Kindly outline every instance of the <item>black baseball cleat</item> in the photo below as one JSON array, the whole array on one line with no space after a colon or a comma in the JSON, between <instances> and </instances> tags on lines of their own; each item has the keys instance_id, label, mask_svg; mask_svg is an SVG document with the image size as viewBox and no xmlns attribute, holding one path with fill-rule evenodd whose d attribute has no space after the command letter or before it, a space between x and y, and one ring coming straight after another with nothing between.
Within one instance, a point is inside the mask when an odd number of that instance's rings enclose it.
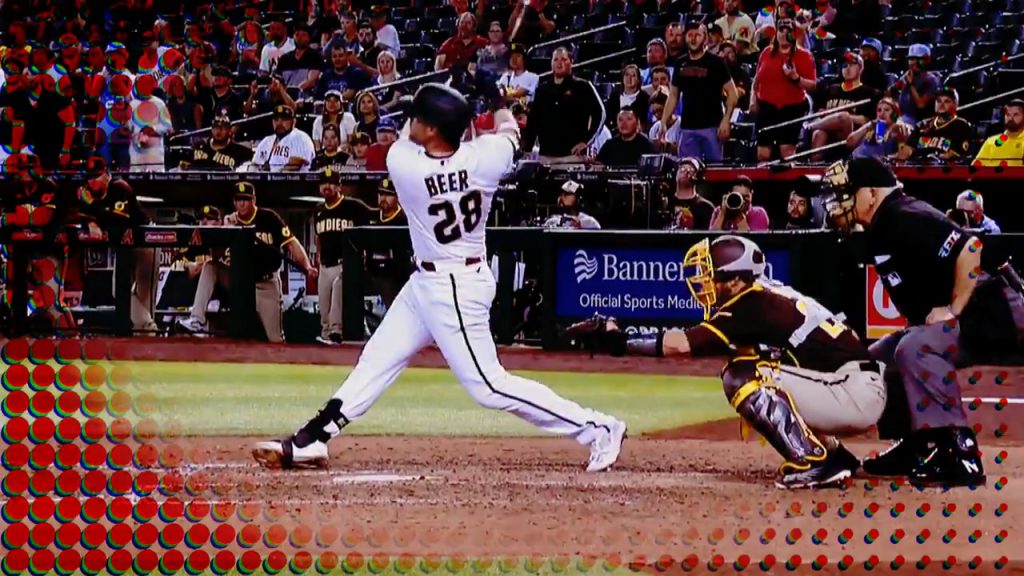
<instances>
[{"instance_id":1,"label":"black baseball cleat","mask_svg":"<svg viewBox=\"0 0 1024 576\"><path fill-rule=\"evenodd\" d=\"M851 478L859 467L859 462L853 454L840 444L838 448L829 451L827 457L824 461L815 463L807 470L786 474L776 481L776 486L782 489L794 489L842 487L847 479Z\"/></svg>"},{"instance_id":2,"label":"black baseball cleat","mask_svg":"<svg viewBox=\"0 0 1024 576\"><path fill-rule=\"evenodd\" d=\"M933 429L922 442L917 461L908 476L911 484L918 487L940 487L944 488L985 486L987 482L982 460L974 432L969 427Z\"/></svg>"},{"instance_id":3,"label":"black baseball cleat","mask_svg":"<svg viewBox=\"0 0 1024 576\"><path fill-rule=\"evenodd\" d=\"M861 464L865 473L875 476L906 476L910 474L917 463L917 450L918 438L914 433L906 438L897 441L887 449L875 456L866 457Z\"/></svg>"}]
</instances>

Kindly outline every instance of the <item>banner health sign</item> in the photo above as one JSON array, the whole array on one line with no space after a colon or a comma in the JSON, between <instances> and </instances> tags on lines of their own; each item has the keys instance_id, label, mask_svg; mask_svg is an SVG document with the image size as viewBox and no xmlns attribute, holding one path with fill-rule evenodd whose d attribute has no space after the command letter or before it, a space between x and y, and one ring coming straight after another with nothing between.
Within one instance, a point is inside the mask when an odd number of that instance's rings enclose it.
<instances>
[{"instance_id":1,"label":"banner health sign","mask_svg":"<svg viewBox=\"0 0 1024 576\"><path fill-rule=\"evenodd\" d=\"M693 298L682 276L684 249L629 249L588 247L584 248L561 247L557 255L556 298L556 315L561 318L587 317L595 312L617 317L625 325L640 328L694 325L703 319L703 311ZM788 250L767 250L766 276L786 283L790 282L789 255Z\"/></svg>"}]
</instances>

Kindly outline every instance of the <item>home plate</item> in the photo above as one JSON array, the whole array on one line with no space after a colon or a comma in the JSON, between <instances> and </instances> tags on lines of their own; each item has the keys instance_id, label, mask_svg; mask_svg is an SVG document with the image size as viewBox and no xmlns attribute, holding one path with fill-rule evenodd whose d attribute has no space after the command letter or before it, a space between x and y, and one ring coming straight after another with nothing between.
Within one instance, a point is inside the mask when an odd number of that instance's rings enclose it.
<instances>
[{"instance_id":1,"label":"home plate","mask_svg":"<svg viewBox=\"0 0 1024 576\"><path fill-rule=\"evenodd\" d=\"M407 482L419 480L428 480L434 478L420 475L404 475L380 473L355 473L353 474L347 474L337 475L332 478L332 483L337 484L373 484L394 483Z\"/></svg>"}]
</instances>

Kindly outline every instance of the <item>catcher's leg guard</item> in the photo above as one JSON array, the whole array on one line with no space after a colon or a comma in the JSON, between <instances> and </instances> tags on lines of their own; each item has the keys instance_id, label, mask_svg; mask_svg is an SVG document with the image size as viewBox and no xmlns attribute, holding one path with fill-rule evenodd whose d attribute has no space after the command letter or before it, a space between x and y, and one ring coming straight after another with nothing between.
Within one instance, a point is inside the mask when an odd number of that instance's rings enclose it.
<instances>
[{"instance_id":1,"label":"catcher's leg guard","mask_svg":"<svg viewBox=\"0 0 1024 576\"><path fill-rule=\"evenodd\" d=\"M816 463L823 462L827 456L827 449L806 425L787 391L775 385L772 379L761 371L762 367L769 367L768 363L755 358L747 359L732 360L726 367L722 375L725 394L736 411L775 448L786 459L779 469L782 474L808 470Z\"/></svg>"}]
</instances>

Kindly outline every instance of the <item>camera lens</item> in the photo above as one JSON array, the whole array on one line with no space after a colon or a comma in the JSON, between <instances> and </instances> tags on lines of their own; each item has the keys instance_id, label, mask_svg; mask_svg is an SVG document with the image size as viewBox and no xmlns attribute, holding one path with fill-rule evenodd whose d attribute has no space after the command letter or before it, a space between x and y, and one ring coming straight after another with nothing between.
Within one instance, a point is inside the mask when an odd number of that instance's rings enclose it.
<instances>
[{"instance_id":1,"label":"camera lens","mask_svg":"<svg viewBox=\"0 0 1024 576\"><path fill-rule=\"evenodd\" d=\"M739 210L742 208L744 200L742 194L735 192L731 192L726 195L725 204L727 209L734 210Z\"/></svg>"}]
</instances>

